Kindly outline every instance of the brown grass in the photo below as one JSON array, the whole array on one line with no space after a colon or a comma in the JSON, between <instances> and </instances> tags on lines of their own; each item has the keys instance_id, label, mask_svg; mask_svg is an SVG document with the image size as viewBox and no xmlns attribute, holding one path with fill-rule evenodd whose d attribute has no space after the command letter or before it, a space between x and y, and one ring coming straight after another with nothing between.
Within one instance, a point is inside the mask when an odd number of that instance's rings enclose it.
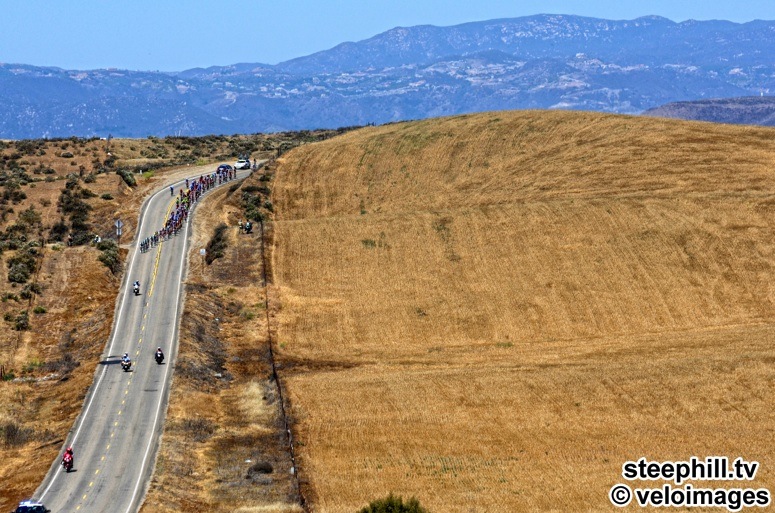
<instances>
[{"instance_id":1,"label":"brown grass","mask_svg":"<svg viewBox=\"0 0 775 513\"><path fill-rule=\"evenodd\" d=\"M178 356L170 405L155 474L142 511L152 512L196 512L291 513L299 511L285 443L285 433L278 413L279 403L268 360L265 296L261 281L261 261L257 252L258 234L238 234L240 188L230 193L228 185L206 197L196 212ZM223 257L206 266L198 253L219 223L229 226L225 233L228 248ZM258 183L252 178L245 183Z\"/></svg>"},{"instance_id":2,"label":"brown grass","mask_svg":"<svg viewBox=\"0 0 775 513\"><path fill-rule=\"evenodd\" d=\"M350 512L389 492L416 497L432 511L610 511L607 490L621 480L621 463L644 456L658 460L716 455L739 456L762 463L754 486L772 487L775 456L767 434L775 427L774 402L768 390L773 383L775 296L769 279L775 263L775 173L775 140L771 129L565 112L500 112L364 129L337 139L296 149L283 159L273 193L276 211L274 272L282 303L277 335L301 445L301 470L317 512Z\"/></svg>"},{"instance_id":3,"label":"brown grass","mask_svg":"<svg viewBox=\"0 0 775 513\"><path fill-rule=\"evenodd\" d=\"M6 447L0 439L4 458L0 473L0 511L9 510L35 490L54 459L77 415L110 332L116 296L122 275L113 276L98 259L99 252L91 246L67 247L62 244L47 244L41 249L40 268L35 279L43 291L29 300L8 299L0 303L0 315L29 311L31 331L23 332L14 331L9 321L0 332L0 369L17 379L0 383L0 427L11 421L27 442ZM56 204L68 173L80 174L80 166L84 167L84 177L94 170L92 159L106 159L106 140L75 141L33 141L42 151L16 159L10 158L29 141L3 142L0 146L0 159L17 161L35 181L20 188L28 197L17 204L6 205L13 209L0 224L0 231L14 223L19 213L31 206L41 213L43 233L29 233L32 238L46 237L50 227L61 218ZM114 173L97 174L94 182L80 184L98 195L86 201L94 208L88 217L94 232L104 237L115 237L114 220L120 218L124 223L122 258L126 256L126 245L134 237L139 209L144 197L174 177L189 176L214 169L212 165L201 167L179 166L156 171L153 177L138 177L138 187L131 189ZM176 140L112 140L111 153L118 158L117 165L131 165L143 150L158 144L169 146L172 156L187 150L175 150ZM22 287L9 283L6 278L7 261L15 251L4 251L0 257L0 296L11 294L18 296ZM53 169L55 174L33 173L40 167ZM73 151L74 157L61 157L61 151ZM98 196L109 192L114 198L106 201ZM34 307L44 307L45 313L33 314Z\"/></svg>"}]
</instances>

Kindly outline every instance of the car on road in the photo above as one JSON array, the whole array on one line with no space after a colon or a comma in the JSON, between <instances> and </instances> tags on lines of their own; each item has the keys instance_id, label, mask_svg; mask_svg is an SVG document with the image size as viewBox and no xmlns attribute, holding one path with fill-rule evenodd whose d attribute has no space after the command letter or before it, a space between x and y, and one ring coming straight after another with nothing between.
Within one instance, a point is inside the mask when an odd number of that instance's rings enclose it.
<instances>
[{"instance_id":1,"label":"car on road","mask_svg":"<svg viewBox=\"0 0 775 513\"><path fill-rule=\"evenodd\" d=\"M231 165L226 164L222 164L218 166L217 171L222 172L227 172L232 170L233 169Z\"/></svg>"},{"instance_id":2,"label":"car on road","mask_svg":"<svg viewBox=\"0 0 775 513\"><path fill-rule=\"evenodd\" d=\"M244 159L240 159L235 163L234 168L239 170L240 169L250 169L251 165L250 160Z\"/></svg>"},{"instance_id":3,"label":"car on road","mask_svg":"<svg viewBox=\"0 0 775 513\"><path fill-rule=\"evenodd\" d=\"M31 500L25 500L21 502L20 501L19 506L11 513L50 513L50 510L46 508L43 504L37 501Z\"/></svg>"}]
</instances>

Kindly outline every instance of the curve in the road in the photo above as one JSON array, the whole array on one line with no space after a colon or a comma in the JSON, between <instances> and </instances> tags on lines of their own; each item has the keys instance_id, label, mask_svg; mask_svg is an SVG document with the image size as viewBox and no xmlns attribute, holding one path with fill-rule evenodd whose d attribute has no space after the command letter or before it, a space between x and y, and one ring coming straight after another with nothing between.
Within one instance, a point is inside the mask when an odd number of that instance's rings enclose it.
<instances>
[{"instance_id":1,"label":"curve in the road","mask_svg":"<svg viewBox=\"0 0 775 513\"><path fill-rule=\"evenodd\" d=\"M157 401L153 411L153 421L146 441L142 449L142 458L134 481L124 490L129 497L125 509L117 506L126 499L107 503L111 504L109 511L123 511L127 513L138 510L142 500L141 492L144 483L148 482L152 470L149 465L154 447L157 447L160 431L159 423L166 408L171 369L177 349L177 343L181 297L181 289L191 227L191 219L200 200L192 205L189 215L189 219L183 229L183 247L179 249L179 260L176 264L178 275L174 282L174 313L171 318L171 338L167 361L163 375ZM104 365L89 391L88 399L65 446L75 446L89 417L95 398L100 397L101 388L109 371L109 365ZM140 252L137 243L141 238L148 208L159 196L165 194L169 185L160 191L152 195L144 202L136 233L135 248L121 287L122 291L126 289L126 284L134 274L137 259ZM163 242L158 246L147 290L147 295L141 313L143 319L138 344L142 344L145 333L145 321L148 314L145 310L151 299L156 284ZM54 500L54 496L49 496L62 474L58 458L52 465L46 477L37 490L36 496L42 501L47 499ZM119 338L118 331L122 321L122 317L127 310L126 305L127 297L132 294L123 293L114 321L107 349L107 358L114 354L115 346ZM67 505L68 510L79 511L89 495L89 491L96 480L96 476L88 485L87 492L72 490L62 495L73 496L77 493L80 498L76 507L72 502ZM124 392L127 395L132 381L131 377ZM111 419L105 417L103 426L107 426ZM172 207L171 203L167 209L166 219ZM180 180L172 185L182 184L186 180ZM112 439L105 450L111 448ZM131 429L133 426L125 426L124 429ZM241 179L238 174L234 180ZM95 475L101 471L97 468ZM111 385L106 385L110 391ZM103 510L109 510L103 505ZM111 431L110 438L114 437ZM101 459L105 460L105 454ZM118 415L122 414L120 409Z\"/></svg>"}]
</instances>

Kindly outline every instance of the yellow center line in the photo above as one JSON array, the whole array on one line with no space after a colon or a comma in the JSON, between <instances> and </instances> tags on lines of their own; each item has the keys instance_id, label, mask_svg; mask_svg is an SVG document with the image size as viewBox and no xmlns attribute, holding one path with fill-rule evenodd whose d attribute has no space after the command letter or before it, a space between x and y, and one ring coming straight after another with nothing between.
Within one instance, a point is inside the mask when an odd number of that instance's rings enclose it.
<instances>
[{"instance_id":1,"label":"yellow center line","mask_svg":"<svg viewBox=\"0 0 775 513\"><path fill-rule=\"evenodd\" d=\"M153 272L148 294L149 299L152 296L159 267L162 244L165 241L161 240L158 246ZM165 222L168 218L174 204L172 201L169 206L166 213ZM125 395L128 395L128 388L132 383L131 377L127 383L127 390L125 390ZM75 511L80 511L82 507L82 504L78 504ZM138 341L138 346L142 345L143 339L141 336ZM105 449L106 453L110 448L112 444L108 443ZM106 458L106 454L105 453L99 460L104 462ZM82 498L82 502L86 500L88 494L84 494ZM95 469L95 475L100 474L100 469ZM114 427L118 427L119 421L114 421ZM110 433L110 439L114 438L115 432ZM143 314L144 322L147 318L147 312ZM145 328L145 323L141 327L141 332L144 332ZM140 352L140 347L136 351L136 355L139 356ZM118 410L118 416L121 416L123 410ZM91 481L88 486L93 487L94 481ZM121 404L124 405L127 399L123 399Z\"/></svg>"},{"instance_id":2,"label":"yellow center line","mask_svg":"<svg viewBox=\"0 0 775 513\"><path fill-rule=\"evenodd\" d=\"M149 299L153 293L160 260L161 251L164 241L165 240L161 239L158 246L155 261L153 275L149 289L148 295ZM173 200L169 205L164 219L166 225L166 220L169 219L169 215L175 203Z\"/></svg>"}]
</instances>

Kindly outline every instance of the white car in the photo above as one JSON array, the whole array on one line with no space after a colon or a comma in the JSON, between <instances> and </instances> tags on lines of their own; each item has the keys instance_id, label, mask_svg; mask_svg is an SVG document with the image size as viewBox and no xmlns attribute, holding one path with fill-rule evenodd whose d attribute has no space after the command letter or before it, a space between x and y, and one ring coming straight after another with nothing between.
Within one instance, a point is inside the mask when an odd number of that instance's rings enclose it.
<instances>
[{"instance_id":1,"label":"white car","mask_svg":"<svg viewBox=\"0 0 775 513\"><path fill-rule=\"evenodd\" d=\"M42 503L29 499L21 502L17 508L13 513L48 513L51 511L44 507Z\"/></svg>"},{"instance_id":2,"label":"white car","mask_svg":"<svg viewBox=\"0 0 775 513\"><path fill-rule=\"evenodd\" d=\"M250 160L240 159L234 164L234 168L237 169L250 169L251 165Z\"/></svg>"}]
</instances>

